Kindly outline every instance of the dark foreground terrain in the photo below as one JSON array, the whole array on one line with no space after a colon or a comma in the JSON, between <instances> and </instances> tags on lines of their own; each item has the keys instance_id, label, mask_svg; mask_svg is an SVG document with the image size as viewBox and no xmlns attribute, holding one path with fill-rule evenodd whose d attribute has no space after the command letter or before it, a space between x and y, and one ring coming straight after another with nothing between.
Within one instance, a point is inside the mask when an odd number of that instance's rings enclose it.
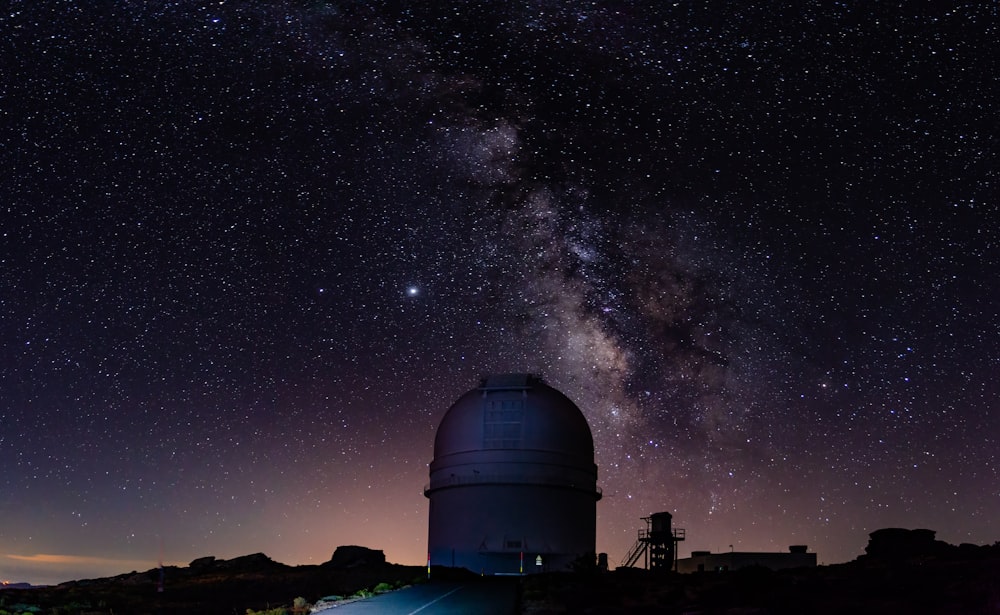
<instances>
[{"instance_id":1,"label":"dark foreground terrain","mask_svg":"<svg viewBox=\"0 0 1000 615\"><path fill-rule=\"evenodd\" d=\"M0 615L32 612L47 615L79 615L83 613L97 615L245 615L248 610L265 612L285 606L290 614L296 597L313 604L323 597L369 595L374 591L399 587L426 580L426 568L386 563L383 552L357 547L339 547L330 562L309 566L290 566L273 561L262 553L227 560L206 557L195 560L187 567L168 566L162 569L162 593L160 569L130 573L108 578L67 582L56 586L27 589L6 589L0 592Z\"/></svg>"},{"instance_id":2,"label":"dark foreground terrain","mask_svg":"<svg viewBox=\"0 0 1000 615\"><path fill-rule=\"evenodd\" d=\"M626 568L605 572L583 566L573 572L533 575L518 579L520 611L527 614L681 614L690 615L877 614L890 613L958 615L1000 615L1000 542L991 546L949 545L933 539L933 531L888 529L873 533L865 554L847 564L778 571L760 568L681 575ZM284 615L309 612L308 608L293 609L296 597L312 606L323 598L360 596L426 581L426 568L385 563L383 552L357 547L339 547L330 562L316 566L286 566L259 554L228 560L201 558L184 567L163 568L163 592L158 591L162 571L156 569L103 579L76 581L45 588L10 588L0 591L0 614L37 613L48 615L244 615L248 612ZM478 577L464 571L434 569L432 582L475 581Z\"/></svg>"},{"instance_id":3,"label":"dark foreground terrain","mask_svg":"<svg viewBox=\"0 0 1000 615\"><path fill-rule=\"evenodd\" d=\"M933 531L892 529L874 531L865 554L851 562L838 565L775 571L757 567L733 571L688 574L658 573L636 569L623 569L602 573L597 571L533 576L522 579L521 601L524 613L535 615L562 613L577 614L643 614L728 615L871 614L1000 615L1000 542L991 546L960 545L955 547L935 540Z\"/></svg>"},{"instance_id":4,"label":"dark foreground terrain","mask_svg":"<svg viewBox=\"0 0 1000 615\"><path fill-rule=\"evenodd\" d=\"M1000 614L1000 560L988 562L924 563L891 567L848 564L790 571L751 569L722 573L671 574L659 575L642 570L619 570L586 580L574 575L545 575L524 579L522 593L523 613L534 615L565 613L570 614L723 614L727 615L872 614L938 614L971 615Z\"/></svg>"}]
</instances>

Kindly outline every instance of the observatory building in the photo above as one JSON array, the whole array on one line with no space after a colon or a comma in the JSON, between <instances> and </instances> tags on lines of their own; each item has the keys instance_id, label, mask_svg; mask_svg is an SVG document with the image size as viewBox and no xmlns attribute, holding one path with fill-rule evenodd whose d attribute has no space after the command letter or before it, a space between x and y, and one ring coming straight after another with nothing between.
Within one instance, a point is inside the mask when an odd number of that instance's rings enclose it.
<instances>
[{"instance_id":1,"label":"observatory building","mask_svg":"<svg viewBox=\"0 0 1000 615\"><path fill-rule=\"evenodd\" d=\"M465 568L481 574L511 574L563 570L582 555L594 554L596 538L596 503L602 496L598 487L592 435L583 414L571 400L536 376L524 374L488 375L478 387L461 396L450 408L438 427L425 495L430 501L428 553L430 564Z\"/></svg>"}]
</instances>

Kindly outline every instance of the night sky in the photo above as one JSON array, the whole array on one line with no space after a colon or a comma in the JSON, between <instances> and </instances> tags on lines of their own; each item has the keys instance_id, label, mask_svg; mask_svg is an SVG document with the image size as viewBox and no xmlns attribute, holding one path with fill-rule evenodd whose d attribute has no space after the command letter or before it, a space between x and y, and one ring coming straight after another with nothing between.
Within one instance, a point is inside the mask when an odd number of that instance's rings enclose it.
<instances>
[{"instance_id":1,"label":"night sky","mask_svg":"<svg viewBox=\"0 0 1000 615\"><path fill-rule=\"evenodd\" d=\"M689 537L679 550L780 550L806 543L824 564L847 561L862 553L870 531L891 526L931 528L949 543L991 544L1000 538L1000 169L996 102L1000 93L1000 3L859 2L456 2L190 1L11 1L0 15L0 579L42 583L144 570L166 563L262 552L286 564L322 563L343 543L382 549L393 563L424 563L428 503L423 495L436 426L452 402L489 372L536 372L579 404L594 432L599 473L598 549L619 563L651 512L670 511Z\"/></svg>"}]
</instances>

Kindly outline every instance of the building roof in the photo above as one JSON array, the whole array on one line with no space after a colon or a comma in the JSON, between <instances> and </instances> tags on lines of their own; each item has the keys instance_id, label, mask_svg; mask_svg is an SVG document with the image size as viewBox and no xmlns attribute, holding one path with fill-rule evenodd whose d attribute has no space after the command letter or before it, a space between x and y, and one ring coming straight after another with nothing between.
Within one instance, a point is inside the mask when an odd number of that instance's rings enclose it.
<instances>
[{"instance_id":1,"label":"building roof","mask_svg":"<svg viewBox=\"0 0 1000 615\"><path fill-rule=\"evenodd\" d=\"M593 438L585 417L574 403L562 393L546 384L540 377L528 374L499 374L485 377L478 387L461 396L451 407L442 420L435 437L434 456L436 460L451 454L480 450L503 449L549 451L592 462L594 455Z\"/></svg>"}]
</instances>

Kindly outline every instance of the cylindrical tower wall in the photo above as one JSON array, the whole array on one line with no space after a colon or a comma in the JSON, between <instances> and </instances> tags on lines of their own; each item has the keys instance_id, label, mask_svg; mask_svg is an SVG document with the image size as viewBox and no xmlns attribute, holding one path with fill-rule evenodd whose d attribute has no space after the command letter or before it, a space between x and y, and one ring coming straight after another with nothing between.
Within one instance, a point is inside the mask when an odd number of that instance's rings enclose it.
<instances>
[{"instance_id":1,"label":"cylindrical tower wall","mask_svg":"<svg viewBox=\"0 0 1000 615\"><path fill-rule=\"evenodd\" d=\"M675 556L675 546L671 524L672 516L668 511L651 514L650 523L649 545L650 553L650 569L672 569Z\"/></svg>"},{"instance_id":2,"label":"cylindrical tower wall","mask_svg":"<svg viewBox=\"0 0 1000 615\"><path fill-rule=\"evenodd\" d=\"M431 495L429 532L431 564L460 567L484 574L520 573L519 561L522 553L525 573L564 570L583 554L596 552L596 509L594 496L581 491L529 485L468 485L438 490ZM542 567L535 564L537 556L542 557Z\"/></svg>"},{"instance_id":3,"label":"cylindrical tower wall","mask_svg":"<svg viewBox=\"0 0 1000 615\"><path fill-rule=\"evenodd\" d=\"M651 515L651 522L650 524L651 536L655 539L659 537L672 537L672 529L671 525L672 519L672 515L668 512L659 512Z\"/></svg>"}]
</instances>

